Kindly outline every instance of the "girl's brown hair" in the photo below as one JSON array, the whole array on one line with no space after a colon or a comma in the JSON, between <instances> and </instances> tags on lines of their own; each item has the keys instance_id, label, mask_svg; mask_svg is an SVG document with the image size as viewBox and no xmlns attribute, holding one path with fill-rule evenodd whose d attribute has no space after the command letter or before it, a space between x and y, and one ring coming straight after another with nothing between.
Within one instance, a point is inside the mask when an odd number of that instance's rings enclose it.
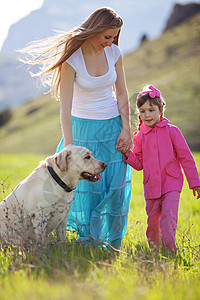
<instances>
[{"instance_id":1,"label":"girl's brown hair","mask_svg":"<svg viewBox=\"0 0 200 300\"><path fill-rule=\"evenodd\" d=\"M40 76L42 81L43 85L49 85L51 94L58 99L59 97L59 90L61 75L61 69L62 65L77 49L81 47L84 42L89 38L93 37L98 33L106 30L112 28L117 28L121 29L123 22L122 18L112 9L107 7L102 7L93 12L80 26L69 32L65 32L53 37L33 42L25 48L18 51L21 53L26 53L31 56L31 58L21 59L20 60L30 65L29 71L32 76ZM33 74L30 69L36 65L41 65L40 69L37 73ZM118 45L120 30L113 41L117 45Z\"/></svg>"}]
</instances>

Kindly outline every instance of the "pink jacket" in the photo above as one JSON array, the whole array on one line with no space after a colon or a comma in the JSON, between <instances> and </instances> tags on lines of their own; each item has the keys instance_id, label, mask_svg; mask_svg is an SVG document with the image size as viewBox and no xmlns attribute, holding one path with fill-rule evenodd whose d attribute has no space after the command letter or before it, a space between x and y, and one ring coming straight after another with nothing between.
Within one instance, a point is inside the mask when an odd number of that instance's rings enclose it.
<instances>
[{"instance_id":1,"label":"pink jacket","mask_svg":"<svg viewBox=\"0 0 200 300\"><path fill-rule=\"evenodd\" d=\"M137 170L143 170L143 174L144 194L146 199L155 199L170 191L177 190L181 192L183 184L183 176L181 166L182 166L190 188L200 186L200 181L197 169L192 154L180 130L175 126L169 124L169 120L165 118L152 128L143 123L139 132L134 133L134 146L133 151L131 151L127 160L124 154L124 161Z\"/></svg>"}]
</instances>

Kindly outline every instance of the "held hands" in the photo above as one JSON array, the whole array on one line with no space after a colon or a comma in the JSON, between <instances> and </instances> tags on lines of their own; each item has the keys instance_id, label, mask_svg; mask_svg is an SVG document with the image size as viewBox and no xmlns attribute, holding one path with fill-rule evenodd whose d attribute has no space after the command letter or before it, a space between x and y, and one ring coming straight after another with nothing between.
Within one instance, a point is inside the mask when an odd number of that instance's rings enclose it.
<instances>
[{"instance_id":1,"label":"held hands","mask_svg":"<svg viewBox=\"0 0 200 300\"><path fill-rule=\"evenodd\" d=\"M197 193L197 199L199 199L200 197L200 186L199 186L192 188L193 190L193 194L195 197Z\"/></svg>"},{"instance_id":2,"label":"held hands","mask_svg":"<svg viewBox=\"0 0 200 300\"><path fill-rule=\"evenodd\" d=\"M116 148L123 153L128 157L130 149L132 148L132 141L131 132L124 129L123 128L117 140Z\"/></svg>"}]
</instances>

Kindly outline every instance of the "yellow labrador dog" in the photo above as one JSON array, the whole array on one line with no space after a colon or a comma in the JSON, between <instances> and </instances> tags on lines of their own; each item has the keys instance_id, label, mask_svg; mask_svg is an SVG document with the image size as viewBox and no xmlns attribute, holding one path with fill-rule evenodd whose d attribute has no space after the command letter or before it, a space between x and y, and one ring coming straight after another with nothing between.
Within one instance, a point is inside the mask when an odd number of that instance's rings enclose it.
<instances>
[{"instance_id":1,"label":"yellow labrador dog","mask_svg":"<svg viewBox=\"0 0 200 300\"><path fill-rule=\"evenodd\" d=\"M49 157L40 163L38 167L11 192L0 204L0 235L3 240L16 241L14 242L30 239L43 243L48 234L55 229L57 238L63 241L66 239L66 233L67 219L73 198L73 190L81 179L91 182L96 182L101 178L100 174L107 168L105 163L94 158L91 152L87 148L69 145L60 152Z\"/></svg>"}]
</instances>

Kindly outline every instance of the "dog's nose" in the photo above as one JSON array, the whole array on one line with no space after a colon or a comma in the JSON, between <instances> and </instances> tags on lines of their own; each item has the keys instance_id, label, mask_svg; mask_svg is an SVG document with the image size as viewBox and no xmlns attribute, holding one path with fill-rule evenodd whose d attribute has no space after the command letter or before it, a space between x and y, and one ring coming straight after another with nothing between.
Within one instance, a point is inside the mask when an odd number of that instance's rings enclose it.
<instances>
[{"instance_id":1,"label":"dog's nose","mask_svg":"<svg viewBox=\"0 0 200 300\"><path fill-rule=\"evenodd\" d=\"M107 163L102 162L102 167L105 169L107 167Z\"/></svg>"}]
</instances>

